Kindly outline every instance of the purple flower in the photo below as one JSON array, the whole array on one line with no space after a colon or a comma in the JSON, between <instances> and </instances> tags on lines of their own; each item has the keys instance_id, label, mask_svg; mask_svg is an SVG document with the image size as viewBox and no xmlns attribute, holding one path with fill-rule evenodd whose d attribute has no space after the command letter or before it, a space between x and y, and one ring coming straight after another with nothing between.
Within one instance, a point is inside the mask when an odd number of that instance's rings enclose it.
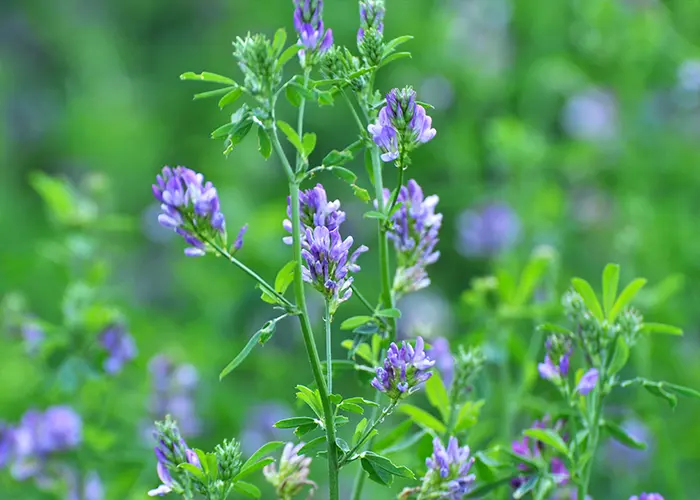
<instances>
[{"instance_id":1,"label":"purple flower","mask_svg":"<svg viewBox=\"0 0 700 500\"><path fill-rule=\"evenodd\" d=\"M153 357L149 362L149 371L151 375L152 390L150 404L150 413L155 418L163 418L167 415L171 415L178 423L183 434L187 436L196 436L201 430L201 423L196 413L194 394L198 385L198 374L196 368L189 364L175 365L167 356L160 354Z\"/></svg>"},{"instance_id":2,"label":"purple flower","mask_svg":"<svg viewBox=\"0 0 700 500\"><path fill-rule=\"evenodd\" d=\"M1 421L0 422L0 469L4 468L10 461L13 450L13 440L14 442L13 429L9 425Z\"/></svg>"},{"instance_id":3,"label":"purple flower","mask_svg":"<svg viewBox=\"0 0 700 500\"><path fill-rule=\"evenodd\" d=\"M514 244L518 237L521 227L518 217L509 206L503 203L492 203L478 210L467 210L459 216L457 226L459 236L458 243L458 252L467 257L477 256L482 257L492 257L507 249Z\"/></svg>"},{"instance_id":4,"label":"purple flower","mask_svg":"<svg viewBox=\"0 0 700 500\"><path fill-rule=\"evenodd\" d=\"M358 272L361 268L355 263L360 254L368 250L366 246L362 245L349 256L349 251L354 239L350 236L343 241L337 228L331 231L325 226L318 226L313 229L307 228L305 242L302 252L302 256L306 264L302 269L303 279L312 285L327 298L331 301L331 313L335 311L339 304L352 296L351 286L354 278L349 276L350 272Z\"/></svg>"},{"instance_id":5,"label":"purple flower","mask_svg":"<svg viewBox=\"0 0 700 500\"><path fill-rule=\"evenodd\" d=\"M442 222L442 214L434 212L439 199L437 195L425 197L421 188L416 181L411 179L406 186L401 186L396 202L402 204L391 218L392 228L386 235L393 241L397 252L398 264L394 282L394 290L399 296L403 294L416 291L429 286L430 281L425 268L438 260L441 252L434 250L439 241L438 235ZM390 195L389 191L385 190L384 195L385 201L389 201Z\"/></svg>"},{"instance_id":6,"label":"purple flower","mask_svg":"<svg viewBox=\"0 0 700 500\"><path fill-rule=\"evenodd\" d=\"M599 377L599 373L597 369L591 368L583 375L577 386L576 390L582 395L587 395L596 387Z\"/></svg>"},{"instance_id":7,"label":"purple flower","mask_svg":"<svg viewBox=\"0 0 700 500\"><path fill-rule=\"evenodd\" d=\"M45 338L45 332L41 325L35 319L27 318L20 326L20 333L24 342L25 348L28 355L36 355Z\"/></svg>"},{"instance_id":8,"label":"purple flower","mask_svg":"<svg viewBox=\"0 0 700 500\"><path fill-rule=\"evenodd\" d=\"M468 446L460 447L456 438L451 436L446 449L438 437L434 438L433 443L434 450L432 456L426 459L427 472L420 487L421 497L440 498L448 500L461 500L471 489L476 478L474 474L469 473L474 460L470 455L470 450Z\"/></svg>"},{"instance_id":9,"label":"purple flower","mask_svg":"<svg viewBox=\"0 0 700 500\"><path fill-rule=\"evenodd\" d=\"M383 22L385 13L384 0L360 0L360 26L357 37L359 44L364 38L367 31L374 29L379 35L383 34L384 28Z\"/></svg>"},{"instance_id":10,"label":"purple flower","mask_svg":"<svg viewBox=\"0 0 700 500\"><path fill-rule=\"evenodd\" d=\"M394 342L390 344L383 367L376 368L376 376L370 383L376 389L387 394L393 401L408 396L417 389L433 375L429 370L436 362L430 359L424 351L424 342L422 337L416 337L415 348L405 341L403 341L400 350Z\"/></svg>"},{"instance_id":11,"label":"purple flower","mask_svg":"<svg viewBox=\"0 0 700 500\"><path fill-rule=\"evenodd\" d=\"M157 183L152 186L154 195L161 203L162 212L158 218L159 223L164 227L172 229L183 237L190 246L184 250L187 256L203 256L209 248L207 241L217 240L225 245L226 236L225 219L223 214L220 210L220 204L217 191L211 182L204 182L203 175L185 167L179 166L174 169L166 166L157 177Z\"/></svg>"},{"instance_id":12,"label":"purple flower","mask_svg":"<svg viewBox=\"0 0 700 500\"><path fill-rule=\"evenodd\" d=\"M250 407L246 414L245 425L240 439L243 450L246 455L250 455L266 443L272 441L284 441L291 435L288 429L278 429L273 426L278 421L291 417L292 413L288 407L282 404L274 402L268 402Z\"/></svg>"},{"instance_id":13,"label":"purple flower","mask_svg":"<svg viewBox=\"0 0 700 500\"><path fill-rule=\"evenodd\" d=\"M177 467L183 463L189 463L197 467L201 467L199 459L195 452L188 447L180 432L176 422L167 416L165 421L156 422L156 430L153 434L157 444L154 450L157 460L157 474L162 483L159 487L148 492L148 496L163 496L171 492L182 493L183 489L179 480L181 475L188 474Z\"/></svg>"},{"instance_id":14,"label":"purple flower","mask_svg":"<svg viewBox=\"0 0 700 500\"><path fill-rule=\"evenodd\" d=\"M236 252L241 249L244 243L244 237L248 229L248 224L244 224L240 229L233 246L233 252Z\"/></svg>"},{"instance_id":15,"label":"purple flower","mask_svg":"<svg viewBox=\"0 0 700 500\"><path fill-rule=\"evenodd\" d=\"M302 64L306 64L307 59L327 52L333 44L333 40L332 29L325 30L322 17L323 5L323 0L294 0L295 9L294 14L294 25L299 37L299 45L303 48L299 52Z\"/></svg>"},{"instance_id":16,"label":"purple flower","mask_svg":"<svg viewBox=\"0 0 700 500\"><path fill-rule=\"evenodd\" d=\"M104 500L105 496L104 487L100 478L96 471L91 471L86 475L82 484L78 472L74 469L66 467L62 474L68 485L68 492L65 500Z\"/></svg>"},{"instance_id":17,"label":"purple flower","mask_svg":"<svg viewBox=\"0 0 700 500\"><path fill-rule=\"evenodd\" d=\"M566 339L561 339L552 335L546 342L546 347L547 351L544 362L538 364L538 369L540 376L544 379L558 383L564 377L568 375L570 364L570 358L573 348L570 340Z\"/></svg>"},{"instance_id":18,"label":"purple flower","mask_svg":"<svg viewBox=\"0 0 700 500\"><path fill-rule=\"evenodd\" d=\"M432 359L436 361L435 366L439 371L442 378L446 386L450 385L454 376L454 358L450 349L449 341L442 336L431 341L431 348L426 351L426 354Z\"/></svg>"},{"instance_id":19,"label":"purple flower","mask_svg":"<svg viewBox=\"0 0 700 500\"><path fill-rule=\"evenodd\" d=\"M300 192L299 198L300 208L300 216L302 227L302 239L305 235L305 230L308 228L313 229L319 226L325 226L331 231L338 229L345 220L345 213L340 210L340 200L329 202L324 188L321 184L317 184L314 188ZM288 196L287 214L288 218L283 221L283 228L292 234L292 217L291 200ZM291 245L293 241L292 235L282 238L285 243Z\"/></svg>"},{"instance_id":20,"label":"purple flower","mask_svg":"<svg viewBox=\"0 0 700 500\"><path fill-rule=\"evenodd\" d=\"M512 451L516 454L532 460L541 457L546 447L544 443L524 435L521 440L512 442ZM549 468L555 482L559 486L564 485L568 482L570 475L562 460L556 457L552 457L549 462ZM532 429L544 429L550 427L550 420L547 415L543 420L533 422ZM514 478L511 482L511 486L516 489L523 485L529 479L524 475ZM563 426L563 421L557 421L552 428L558 433ZM518 469L524 471L528 471L528 466L523 463L518 465Z\"/></svg>"},{"instance_id":21,"label":"purple flower","mask_svg":"<svg viewBox=\"0 0 700 500\"><path fill-rule=\"evenodd\" d=\"M436 134L431 117L427 116L425 109L416 103L416 92L408 87L401 90L394 88L386 96L386 105L379 112L376 122L368 125L368 129L374 141L383 153L381 157L384 162L397 162L397 166L404 167L408 165L408 153L420 145L433 139Z\"/></svg>"},{"instance_id":22,"label":"purple flower","mask_svg":"<svg viewBox=\"0 0 700 500\"><path fill-rule=\"evenodd\" d=\"M642 493L638 496L633 496L628 500L664 500L664 498L661 494L657 493Z\"/></svg>"},{"instance_id":23,"label":"purple flower","mask_svg":"<svg viewBox=\"0 0 700 500\"><path fill-rule=\"evenodd\" d=\"M576 139L594 142L609 140L616 136L618 127L617 108L617 103L614 95L609 92L596 88L592 88L572 96L567 102L562 112L562 123L565 130L569 135Z\"/></svg>"},{"instance_id":24,"label":"purple flower","mask_svg":"<svg viewBox=\"0 0 700 500\"><path fill-rule=\"evenodd\" d=\"M311 458L304 455L299 455L299 452L304 445L303 441L297 445L289 441L284 448L279 463L279 468L274 462L269 464L264 467L263 472L265 479L274 486L278 497L281 498L291 498L297 495L301 490L307 486L311 486L310 497L317 486L314 482L308 479L310 472Z\"/></svg>"},{"instance_id":25,"label":"purple flower","mask_svg":"<svg viewBox=\"0 0 700 500\"><path fill-rule=\"evenodd\" d=\"M108 355L103 364L105 372L113 375L121 372L125 364L134 359L137 354L137 350L134 339L122 324L111 324L100 334L100 345L107 351Z\"/></svg>"}]
</instances>

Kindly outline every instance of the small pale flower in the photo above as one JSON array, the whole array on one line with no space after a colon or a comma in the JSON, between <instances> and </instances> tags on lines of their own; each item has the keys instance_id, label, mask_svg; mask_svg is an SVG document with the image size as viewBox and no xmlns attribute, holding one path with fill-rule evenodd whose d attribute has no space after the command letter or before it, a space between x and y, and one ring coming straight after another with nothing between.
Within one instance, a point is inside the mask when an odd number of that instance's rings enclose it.
<instances>
[{"instance_id":1,"label":"small pale flower","mask_svg":"<svg viewBox=\"0 0 700 500\"><path fill-rule=\"evenodd\" d=\"M544 379L557 383L569 374L570 358L573 349L571 340L552 336L546 340L546 353L544 362L538 364L538 369L540 376Z\"/></svg>"},{"instance_id":2,"label":"small pale flower","mask_svg":"<svg viewBox=\"0 0 700 500\"><path fill-rule=\"evenodd\" d=\"M470 474L470 470L474 462L474 458L470 456L470 450L468 446L460 447L456 438L452 435L449 440L447 448L443 445L439 437L433 439L433 454L425 460L428 469L421 486L421 498L439 498L447 500L460 500L471 490L476 479L475 474Z\"/></svg>"},{"instance_id":3,"label":"small pale flower","mask_svg":"<svg viewBox=\"0 0 700 500\"><path fill-rule=\"evenodd\" d=\"M345 220L345 212L340 210L340 200L329 202L325 189L322 184L318 184L313 188L299 192L300 218L302 226L302 239L305 235L305 230L308 228L313 229L319 226L326 226L330 232L338 228ZM291 200L288 196L287 213L288 219L283 220L283 228L292 234L292 215ZM283 238L284 243L291 245L293 241L292 235Z\"/></svg>"},{"instance_id":4,"label":"small pale flower","mask_svg":"<svg viewBox=\"0 0 700 500\"><path fill-rule=\"evenodd\" d=\"M633 496L628 500L664 500L664 498L661 494L657 493L642 493L638 496Z\"/></svg>"},{"instance_id":5,"label":"small pale flower","mask_svg":"<svg viewBox=\"0 0 700 500\"><path fill-rule=\"evenodd\" d=\"M269 464L263 468L263 473L266 479L275 488L278 497L284 499L290 499L299 493L307 486L311 486L311 493L318 487L313 481L309 480L310 468L312 459L303 455L299 455L299 452L304 445L303 442L295 445L289 441L284 447L279 463L279 467L274 463Z\"/></svg>"},{"instance_id":6,"label":"small pale flower","mask_svg":"<svg viewBox=\"0 0 700 500\"><path fill-rule=\"evenodd\" d=\"M376 368L376 376L370 383L376 389L387 394L393 401L406 397L416 390L433 375L431 369L436 362L430 359L424 350L424 342L421 336L416 338L415 348L405 341L403 341L400 349L394 342L389 347L383 367Z\"/></svg>"},{"instance_id":7,"label":"small pale flower","mask_svg":"<svg viewBox=\"0 0 700 500\"><path fill-rule=\"evenodd\" d=\"M299 53L303 65L312 64L315 60L315 56L323 54L329 50L333 44L333 35L331 29L325 30L322 17L323 9L323 0L294 0L295 9L294 12L294 25L299 37L299 44L302 48Z\"/></svg>"},{"instance_id":8,"label":"small pale flower","mask_svg":"<svg viewBox=\"0 0 700 500\"><path fill-rule=\"evenodd\" d=\"M595 368L591 368L583 375L576 388L579 393L584 396L589 394L596 386L598 382L599 375L599 371Z\"/></svg>"},{"instance_id":9,"label":"small pale flower","mask_svg":"<svg viewBox=\"0 0 700 500\"><path fill-rule=\"evenodd\" d=\"M103 330L100 336L100 343L108 355L103 364L105 372L113 375L121 372L125 364L134 359L138 353L134 339L122 324L112 324Z\"/></svg>"}]
</instances>

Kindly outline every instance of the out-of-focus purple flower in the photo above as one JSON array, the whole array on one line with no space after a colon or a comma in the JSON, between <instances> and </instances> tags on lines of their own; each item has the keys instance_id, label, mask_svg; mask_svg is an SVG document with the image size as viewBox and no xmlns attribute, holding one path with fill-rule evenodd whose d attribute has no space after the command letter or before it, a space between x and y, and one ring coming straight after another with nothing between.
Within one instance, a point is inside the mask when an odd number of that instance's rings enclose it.
<instances>
[{"instance_id":1,"label":"out-of-focus purple flower","mask_svg":"<svg viewBox=\"0 0 700 500\"><path fill-rule=\"evenodd\" d=\"M129 362L135 358L138 352L133 338L123 324L114 323L108 326L104 329L100 336L100 344L106 350L108 355L103 364L105 372L113 375L121 372L125 364Z\"/></svg>"},{"instance_id":2,"label":"out-of-focus purple flower","mask_svg":"<svg viewBox=\"0 0 700 500\"><path fill-rule=\"evenodd\" d=\"M312 63L314 56L322 54L328 51L333 44L333 35L331 29L325 30L322 17L323 5L323 0L294 0L295 9L294 12L294 25L299 37L299 44L302 48L299 53L303 65Z\"/></svg>"},{"instance_id":3,"label":"out-of-focus purple flower","mask_svg":"<svg viewBox=\"0 0 700 500\"><path fill-rule=\"evenodd\" d=\"M358 272L361 268L355 263L360 254L368 250L367 246L361 245L350 256L349 251L354 239L350 236L343 241L337 229L330 231L324 226L318 226L312 230L307 228L304 248L302 248L302 256L306 264L302 269L303 280L311 284L331 302L331 314L337 309L338 305L351 297L353 277L348 274Z\"/></svg>"},{"instance_id":4,"label":"out-of-focus purple flower","mask_svg":"<svg viewBox=\"0 0 700 500\"><path fill-rule=\"evenodd\" d=\"M507 249L514 244L519 235L521 227L520 220L512 209L504 203L491 203L478 210L467 210L458 217L457 230L459 236L457 250L466 257L492 257Z\"/></svg>"},{"instance_id":5,"label":"out-of-focus purple flower","mask_svg":"<svg viewBox=\"0 0 700 500\"><path fill-rule=\"evenodd\" d=\"M340 200L329 202L327 196L325 189L321 184L317 184L314 188L299 192L300 214L300 218L302 226L302 240L305 236L306 229L313 229L320 226L325 226L331 231L338 229L345 220L345 212L340 210ZM287 214L288 218L283 221L283 228L292 234L292 217L291 200L288 196ZM293 241L292 235L283 238L284 243L291 245Z\"/></svg>"},{"instance_id":6,"label":"out-of-focus purple flower","mask_svg":"<svg viewBox=\"0 0 700 500\"><path fill-rule=\"evenodd\" d=\"M77 471L71 468L67 468L62 472L68 487L68 491L65 500L104 500L105 496L104 487L100 478L96 471L91 471L87 474L82 482Z\"/></svg>"},{"instance_id":7,"label":"out-of-focus purple flower","mask_svg":"<svg viewBox=\"0 0 700 500\"><path fill-rule=\"evenodd\" d=\"M248 224L244 224L239 231L233 246L233 251L235 252L241 249L244 243L244 237L248 229Z\"/></svg>"},{"instance_id":8,"label":"out-of-focus purple flower","mask_svg":"<svg viewBox=\"0 0 700 500\"><path fill-rule=\"evenodd\" d=\"M638 496L633 496L628 500L664 500L664 498L661 494L657 493L642 493Z\"/></svg>"},{"instance_id":9,"label":"out-of-focus purple flower","mask_svg":"<svg viewBox=\"0 0 700 500\"><path fill-rule=\"evenodd\" d=\"M409 87L402 89L392 89L386 96L386 105L379 111L376 123L368 124L368 130L374 141L382 152L381 159L385 162L396 162L399 167L405 168L408 164L408 153L420 145L428 142L435 137L436 131L432 126L432 118L427 115L423 106L417 104L415 91Z\"/></svg>"},{"instance_id":10,"label":"out-of-focus purple flower","mask_svg":"<svg viewBox=\"0 0 700 500\"><path fill-rule=\"evenodd\" d=\"M273 485L279 498L291 498L296 496L304 487L311 486L310 498L317 485L312 481L308 479L310 472L311 458L304 455L299 455L299 452L304 445L303 441L296 445L289 441L284 448L279 463L279 468L274 462L265 466L263 470L263 474L268 482Z\"/></svg>"},{"instance_id":11,"label":"out-of-focus purple flower","mask_svg":"<svg viewBox=\"0 0 700 500\"><path fill-rule=\"evenodd\" d=\"M577 139L594 142L608 140L614 138L617 132L617 105L614 96L608 92L594 88L575 95L570 98L564 107L562 119L563 126L567 133Z\"/></svg>"},{"instance_id":12,"label":"out-of-focus purple flower","mask_svg":"<svg viewBox=\"0 0 700 500\"><path fill-rule=\"evenodd\" d=\"M395 343L390 344L383 367L376 368L376 376L370 383L376 389L387 394L394 401L406 397L416 390L433 375L429 369L436 363L424 352L424 342L421 336L416 338L415 348L405 341L403 341L400 350Z\"/></svg>"},{"instance_id":13,"label":"out-of-focus purple flower","mask_svg":"<svg viewBox=\"0 0 700 500\"><path fill-rule=\"evenodd\" d=\"M357 37L359 44L364 38L366 33L372 29L376 30L380 35L383 34L384 28L384 22L385 8L383 0L360 0L360 26Z\"/></svg>"},{"instance_id":14,"label":"out-of-focus purple flower","mask_svg":"<svg viewBox=\"0 0 700 500\"><path fill-rule=\"evenodd\" d=\"M512 451L516 454L532 460L541 457L546 447L544 443L524 435L521 440L514 441L512 444ZM564 485L569 481L570 475L562 460L556 457L551 457L549 464L550 472L558 486ZM550 420L547 415L543 420L535 421L532 426L533 429L541 429L550 428ZM516 489L523 485L529 479L524 474L511 480L511 486ZM563 426L563 421L557 421L552 427L554 431L559 432ZM528 466L524 463L518 465L518 469L524 471L528 471Z\"/></svg>"},{"instance_id":15,"label":"out-of-focus purple flower","mask_svg":"<svg viewBox=\"0 0 700 500\"><path fill-rule=\"evenodd\" d=\"M678 77L680 88L687 92L696 92L700 91L700 60L694 59L684 61L680 66L678 70Z\"/></svg>"},{"instance_id":16,"label":"out-of-focus purple flower","mask_svg":"<svg viewBox=\"0 0 700 500\"><path fill-rule=\"evenodd\" d=\"M103 500L105 496L103 484L100 477L96 471L91 471L86 475L83 493L83 500Z\"/></svg>"},{"instance_id":17,"label":"out-of-focus purple flower","mask_svg":"<svg viewBox=\"0 0 700 500\"><path fill-rule=\"evenodd\" d=\"M576 388L579 393L584 396L589 394L596 386L598 382L599 374L598 370L594 368L591 368L583 375Z\"/></svg>"},{"instance_id":18,"label":"out-of-focus purple flower","mask_svg":"<svg viewBox=\"0 0 700 500\"><path fill-rule=\"evenodd\" d=\"M430 339L442 336L452 331L454 320L450 304L443 296L434 289L429 290L423 290L400 297L397 306L403 313L398 321L398 339L413 338L420 336Z\"/></svg>"},{"instance_id":19,"label":"out-of-focus purple flower","mask_svg":"<svg viewBox=\"0 0 700 500\"><path fill-rule=\"evenodd\" d=\"M546 340L546 353L544 362L538 364L538 370L541 377L547 380L557 383L568 375L570 364L570 358L573 348L571 341L567 339L560 339L554 335Z\"/></svg>"},{"instance_id":20,"label":"out-of-focus purple flower","mask_svg":"<svg viewBox=\"0 0 700 500\"><path fill-rule=\"evenodd\" d=\"M0 469L4 468L9 463L13 449L13 440L14 442L13 429L9 425L4 422L0 421Z\"/></svg>"},{"instance_id":21,"label":"out-of-focus purple flower","mask_svg":"<svg viewBox=\"0 0 700 500\"><path fill-rule=\"evenodd\" d=\"M274 402L268 402L251 407L247 412L245 420L245 426L241 434L241 445L245 454L249 456L266 443L272 441L283 441L291 436L289 429L279 429L274 427L275 422L291 417L292 413L288 407L282 404Z\"/></svg>"},{"instance_id":22,"label":"out-of-focus purple flower","mask_svg":"<svg viewBox=\"0 0 700 500\"><path fill-rule=\"evenodd\" d=\"M449 341L443 337L439 337L431 341L431 348L426 351L427 356L435 361L435 368L439 370L441 376L446 386L449 386L452 382L454 375L454 358L450 349Z\"/></svg>"},{"instance_id":23,"label":"out-of-focus purple flower","mask_svg":"<svg viewBox=\"0 0 700 500\"><path fill-rule=\"evenodd\" d=\"M447 448L442 443L439 437L433 439L433 454L426 459L427 472L420 487L421 493L421 498L440 498L448 500L461 500L471 489L476 478L475 474L469 474L475 458L470 457L470 450L468 446L460 447L456 438L451 435Z\"/></svg>"},{"instance_id":24,"label":"out-of-focus purple flower","mask_svg":"<svg viewBox=\"0 0 700 500\"><path fill-rule=\"evenodd\" d=\"M625 469L636 472L643 469L644 466L649 464L653 454L652 450L653 446L652 437L648 427L642 422L636 419L630 419L622 422L621 426L628 435L637 441L642 442L647 444L647 448L643 450L636 449L628 447L614 439L610 439L606 444L605 450L607 461L612 467Z\"/></svg>"},{"instance_id":25,"label":"out-of-focus purple flower","mask_svg":"<svg viewBox=\"0 0 700 500\"><path fill-rule=\"evenodd\" d=\"M198 385L198 376L196 368L189 364L175 365L167 356L160 354L153 357L149 362L149 371L151 375L152 392L150 402L150 412L154 419L163 418L167 415L171 415L178 423L183 434L187 436L195 436L201 432L201 423L196 413L194 395Z\"/></svg>"},{"instance_id":26,"label":"out-of-focus purple flower","mask_svg":"<svg viewBox=\"0 0 700 500\"><path fill-rule=\"evenodd\" d=\"M38 351L45 338L45 331L37 321L30 318L27 318L20 326L20 331L25 347L27 354L31 355L35 355Z\"/></svg>"},{"instance_id":27,"label":"out-of-focus purple flower","mask_svg":"<svg viewBox=\"0 0 700 500\"><path fill-rule=\"evenodd\" d=\"M397 252L398 266L394 281L394 292L399 296L407 293L416 291L429 286L430 281L425 268L439 259L440 252L434 249L439 241L438 235L442 222L442 214L434 212L439 199L438 195L433 195L425 197L421 188L414 179L410 179L406 186L402 186L397 197L397 204L401 203L400 207L391 218L392 226L386 235L393 241ZM384 194L385 203L389 201L391 195L389 191L385 189Z\"/></svg>"},{"instance_id":28,"label":"out-of-focus purple flower","mask_svg":"<svg viewBox=\"0 0 700 500\"><path fill-rule=\"evenodd\" d=\"M179 166L174 169L166 166L157 177L157 183L152 186L154 195L161 204L162 213L158 216L158 221L162 226L172 229L183 237L190 246L184 250L187 256L202 256L208 251L209 247L205 240L216 240L225 246L226 236L225 218L220 209L220 204L217 191L211 182L204 182L203 175L185 167Z\"/></svg>"}]
</instances>

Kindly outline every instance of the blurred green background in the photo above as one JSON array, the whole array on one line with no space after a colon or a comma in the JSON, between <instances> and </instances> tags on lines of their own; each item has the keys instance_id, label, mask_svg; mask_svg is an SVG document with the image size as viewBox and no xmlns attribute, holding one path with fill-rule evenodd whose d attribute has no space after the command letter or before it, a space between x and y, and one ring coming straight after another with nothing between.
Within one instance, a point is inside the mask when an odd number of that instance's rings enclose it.
<instances>
[{"instance_id":1,"label":"blurred green background","mask_svg":"<svg viewBox=\"0 0 700 500\"><path fill-rule=\"evenodd\" d=\"M191 442L202 447L251 431L255 405L274 403L293 410L294 384L312 381L295 322L281 323L274 341L253 353L237 371L219 384L218 373L271 314L249 280L221 259L183 257L181 241L156 224L158 209L149 188L161 166L182 164L200 171L218 187L229 227L250 226L240 258L269 280L289 258L289 249L281 242L287 185L277 160L263 161L250 137L227 159L208 133L229 118L211 102L192 102L192 94L209 88L177 80L180 72L206 70L238 78L229 41L249 31L271 34L282 25L291 33L291 0L230 1L4 0L0 5L0 228L0 296L20 291L29 312L47 323L47 338L65 324L71 286L94 272L91 263L109 269L94 300L119 309L137 343L139 355L118 377L80 379L77 388L56 387L54 368L27 355L9 329L0 336L0 419L15 423L28 408L67 402L80 410L86 426L85 449L72 458L83 468L100 471L109 499L140 498L156 484L155 463L142 429L149 418L149 359L159 353L197 368L199 383L193 397L201 428ZM379 89L413 84L422 100L432 103L437 138L417 152L408 175L438 197L444 218L440 246L442 259L430 268L433 287L408 299L425 311L403 316L403 332L449 337L453 345L482 337L463 294L473 279L502 269L521 270L534 249L546 245L558 255L557 296L573 275L596 282L605 262L621 263L623 282L641 274L652 285L640 304L648 318L683 327L683 339L659 336L639 347L633 368L650 378L698 386L700 241L696 236L700 211L700 2L689 0L440 0L387 0L386 36L415 35L407 47L414 55L380 72ZM646 465L632 466L602 453L593 494L595 499L624 498L643 490L657 490L674 500L700 497L694 475L700 465L699 402L685 399L674 412L646 393L631 392L611 402L622 416L647 421L652 444ZM98 218L87 228L65 227L47 208L29 182L37 171L71 180L99 203ZM517 220L500 252L469 252L465 210L479 210L492 202L508 205ZM351 143L357 131L341 101L333 107L309 108L307 127L319 135L318 154ZM361 217L364 207L344 184L322 177L331 197L343 200L355 241L375 246L375 225ZM325 18L337 41L353 47L359 18L355 1L326 1ZM30 483L17 484L0 470L0 499L53 498ZM369 297L375 297L376 253L363 255L357 284ZM346 393L372 394L350 375L339 386ZM339 319L361 312L361 306L353 300L339 311ZM523 407L517 421L523 428L539 413ZM533 324L517 325L516 335L530 336ZM351 166L369 186L360 160ZM390 498L380 490L368 490L367 498ZM81 247L90 258L75 265ZM343 483L351 485L353 470L342 475ZM395 174L387 167L389 185Z\"/></svg>"}]
</instances>

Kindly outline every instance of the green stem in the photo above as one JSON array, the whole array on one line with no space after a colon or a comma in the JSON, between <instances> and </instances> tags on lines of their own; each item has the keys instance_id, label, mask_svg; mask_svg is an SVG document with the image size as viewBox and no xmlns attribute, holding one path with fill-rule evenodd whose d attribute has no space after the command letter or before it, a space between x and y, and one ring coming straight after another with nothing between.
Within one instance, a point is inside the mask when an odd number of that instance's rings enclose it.
<instances>
[{"instance_id":1,"label":"green stem","mask_svg":"<svg viewBox=\"0 0 700 500\"><path fill-rule=\"evenodd\" d=\"M273 286L268 283L256 273L245 265L226 250L213 241L206 238L199 234L197 236L203 241L212 247L220 256L224 257L259 283L262 288L275 297L279 301L291 310L295 310L295 306L275 290Z\"/></svg>"},{"instance_id":2,"label":"green stem","mask_svg":"<svg viewBox=\"0 0 700 500\"><path fill-rule=\"evenodd\" d=\"M392 401L391 404L384 408L381 414L378 418L374 418L371 426L364 431L362 437L358 441L358 443L344 456L346 457L351 458L362 446L368 439L374 430L384 421L386 417L390 415L398 405L399 401ZM344 458L340 465L341 467L349 462Z\"/></svg>"},{"instance_id":3,"label":"green stem","mask_svg":"<svg viewBox=\"0 0 700 500\"><path fill-rule=\"evenodd\" d=\"M327 374L327 385L329 394L332 394L332 358L331 327L332 317L330 309L331 307L331 301L326 298L325 305L325 312L324 316L326 340L326 352Z\"/></svg>"},{"instance_id":4,"label":"green stem","mask_svg":"<svg viewBox=\"0 0 700 500\"><path fill-rule=\"evenodd\" d=\"M397 186L392 196L389 206L388 210L386 212L387 216L391 213L393 209L396 204L400 190L403 184L404 173L405 169L402 165L399 169L398 179Z\"/></svg>"},{"instance_id":5,"label":"green stem","mask_svg":"<svg viewBox=\"0 0 700 500\"><path fill-rule=\"evenodd\" d=\"M499 387L502 397L502 404L503 420L501 432L501 439L507 443L510 437L512 421L512 405L511 398L513 397L512 390L512 385L509 361L510 361L510 354L508 338L509 336L508 330L501 325L495 325L501 332L500 341L503 351L503 353L499 361Z\"/></svg>"},{"instance_id":6,"label":"green stem","mask_svg":"<svg viewBox=\"0 0 700 500\"><path fill-rule=\"evenodd\" d=\"M351 100L345 91L343 91L343 95L359 128L362 133L365 131L365 127L356 110Z\"/></svg>"},{"instance_id":7,"label":"green stem","mask_svg":"<svg viewBox=\"0 0 700 500\"><path fill-rule=\"evenodd\" d=\"M325 423L328 452L329 500L338 500L338 461L335 434L334 417L325 380L308 313L302 275L301 238L301 228L299 198L299 186L296 180L290 164L281 146L276 128L273 124L271 137L273 146L281 161L288 177L290 194L290 202L292 209L292 221L293 251L296 266L294 280L294 291L296 299L301 329L309 361L322 403Z\"/></svg>"},{"instance_id":8,"label":"green stem","mask_svg":"<svg viewBox=\"0 0 700 500\"><path fill-rule=\"evenodd\" d=\"M587 495L596 454L599 442L600 432L600 420L603 404L603 392L600 385L604 379L604 368L601 367L598 386L595 390L594 400L593 417L589 424L589 432L590 440L587 448L591 451L590 456L585 468L582 481L579 485L578 492L578 498L585 499Z\"/></svg>"},{"instance_id":9,"label":"green stem","mask_svg":"<svg viewBox=\"0 0 700 500\"><path fill-rule=\"evenodd\" d=\"M304 119L306 103L306 98L302 93L299 109L297 125L297 134L301 141L303 137L303 131ZM296 171L299 172L303 163L302 158L301 152L297 151L296 158ZM311 70L311 68L306 68L304 74L304 89L307 88Z\"/></svg>"}]
</instances>

